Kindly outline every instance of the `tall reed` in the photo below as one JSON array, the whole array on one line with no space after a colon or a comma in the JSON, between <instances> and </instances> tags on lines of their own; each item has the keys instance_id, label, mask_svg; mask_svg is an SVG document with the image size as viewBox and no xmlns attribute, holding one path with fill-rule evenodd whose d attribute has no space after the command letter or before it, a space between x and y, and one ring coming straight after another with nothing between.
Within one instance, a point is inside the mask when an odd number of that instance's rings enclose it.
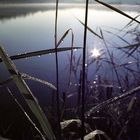
<instances>
[{"instance_id":1,"label":"tall reed","mask_svg":"<svg viewBox=\"0 0 140 140\"><path fill-rule=\"evenodd\" d=\"M56 98L57 112L57 131L58 129L57 135L57 139L60 140L61 140L61 128L60 123L61 119L60 121L61 117L60 108L59 95L60 97L59 92L59 67L58 60L57 45L57 30L58 16L58 8L59 0L56 0L56 4L55 19L55 47L56 51L55 54L56 68L56 89L57 87L56 94Z\"/></svg>"},{"instance_id":2,"label":"tall reed","mask_svg":"<svg viewBox=\"0 0 140 140\"><path fill-rule=\"evenodd\" d=\"M81 113L81 117L82 125L81 123L82 132L81 139L84 140L85 129L84 125L85 121L85 115L84 117L85 109L85 92L86 86L85 88L85 83L86 77L85 79L86 75L86 55L87 43L86 45L87 41L87 31L88 17L88 8L89 0L86 0L85 15L85 22L84 31L83 46L83 58L82 62L83 60L82 65L82 97L81 104L82 102Z\"/></svg>"}]
</instances>

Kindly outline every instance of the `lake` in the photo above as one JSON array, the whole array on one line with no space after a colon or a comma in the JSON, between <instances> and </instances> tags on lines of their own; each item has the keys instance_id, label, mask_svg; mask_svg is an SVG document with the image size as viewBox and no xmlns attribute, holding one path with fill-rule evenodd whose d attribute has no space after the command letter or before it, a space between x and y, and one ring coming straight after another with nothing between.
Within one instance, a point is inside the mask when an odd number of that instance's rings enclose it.
<instances>
[{"instance_id":1,"label":"lake","mask_svg":"<svg viewBox=\"0 0 140 140\"><path fill-rule=\"evenodd\" d=\"M55 47L54 31L55 15L55 8L53 4L18 4L13 5L8 5L0 6L0 43L4 48L9 55L9 56L23 53L42 50L47 49L51 49ZM124 31L119 31L119 29L123 29L127 23L129 23L131 20L121 15L102 6L96 5L89 5L89 11L88 26L100 36L102 31L110 51L111 55L115 58L115 62L119 65L132 63L132 66L136 60L132 57L129 58L125 56L123 52L115 48L127 46L130 42L130 44L138 43L135 40L137 34L131 34L125 35ZM83 47L83 36L84 28L82 24L78 20L78 19L84 22L84 17L85 9L83 4L61 4L59 9L58 22L58 41L68 29L72 29L74 36L74 47ZM108 54L103 41L102 41L96 36L92 33L88 31L87 43L88 49L87 53L88 59L86 64L91 63L88 68L88 77L89 81L95 81L98 75L102 75L104 79L108 79L112 82L107 82L107 84L112 84L116 79L115 75L107 64L101 64L99 61L95 61L97 56L102 54L101 58L105 63L108 61L104 58L109 58ZM16 65L18 70L22 72L41 79L46 80L51 83L55 85L55 54L48 54L50 55L45 55L17 60L13 61ZM59 56L59 76L60 92L67 92L69 75L70 55L70 51L64 52L60 52L58 56ZM45 102L50 100L48 97L54 92L44 85L34 82L28 81L29 86L37 98L41 101L44 106L48 103ZM77 68L77 77L73 74L72 78L71 87L79 86L78 85L79 74L81 63L77 63L79 58L81 54L82 50L74 50L74 57L73 57L75 68ZM136 17L140 12L140 5L117 5L118 8L124 10L124 12L133 17ZM0 82L8 79L9 75L3 64L4 63L0 63ZM71 47L71 33L70 32L66 38L63 41L59 47ZM137 23L133 22L132 21L132 25L124 29L125 32L132 31L136 26L139 33L140 29ZM15 88L13 84L8 84L9 87L15 91ZM122 69L117 72L122 76ZM97 66L102 68L98 70ZM95 47L96 51L92 52ZM140 20L139 16L136 20ZM73 93L76 91L71 89ZM91 89L93 86L91 83ZM80 65L76 67L77 64ZM2 91L2 86L0 90ZM135 69L135 66L132 67ZM117 34L118 36L114 35ZM100 52L99 54L98 49Z\"/></svg>"}]
</instances>

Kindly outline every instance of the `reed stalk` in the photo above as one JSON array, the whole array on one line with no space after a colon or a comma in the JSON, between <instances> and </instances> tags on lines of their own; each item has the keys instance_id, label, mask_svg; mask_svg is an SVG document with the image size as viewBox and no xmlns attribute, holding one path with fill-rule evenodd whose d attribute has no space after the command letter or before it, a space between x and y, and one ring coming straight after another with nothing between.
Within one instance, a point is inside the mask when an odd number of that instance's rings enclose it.
<instances>
[{"instance_id":1,"label":"reed stalk","mask_svg":"<svg viewBox=\"0 0 140 140\"><path fill-rule=\"evenodd\" d=\"M81 101L82 105L81 110L81 127L82 131L81 140L84 140L85 129L84 125L85 121L85 115L84 117L85 109L85 90L86 86L85 88L86 73L86 65L85 67L86 61L86 52L87 44L86 46L87 40L87 30L88 16L88 8L89 0L86 0L85 16L85 22L84 31L83 46L83 55L82 70L82 97Z\"/></svg>"},{"instance_id":2,"label":"reed stalk","mask_svg":"<svg viewBox=\"0 0 140 140\"><path fill-rule=\"evenodd\" d=\"M60 108L59 95L60 97L59 92L59 68L58 59L57 46L58 48L57 43L57 31L58 17L58 8L59 0L56 0L56 4L55 19L55 50L56 50L55 54L56 68L56 86L57 90L56 91L56 98L57 112L57 132L58 130L57 135L57 139L60 140L61 140L61 128L60 124L61 120L60 121L61 117Z\"/></svg>"}]
</instances>

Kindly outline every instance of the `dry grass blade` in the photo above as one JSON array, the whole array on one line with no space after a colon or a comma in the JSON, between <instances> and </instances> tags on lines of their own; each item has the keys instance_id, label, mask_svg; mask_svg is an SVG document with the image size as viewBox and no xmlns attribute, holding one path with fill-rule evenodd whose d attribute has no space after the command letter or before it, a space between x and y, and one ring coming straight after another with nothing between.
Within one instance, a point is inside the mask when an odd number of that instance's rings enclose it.
<instances>
[{"instance_id":1,"label":"dry grass blade","mask_svg":"<svg viewBox=\"0 0 140 140\"><path fill-rule=\"evenodd\" d=\"M70 71L68 84L70 87L70 82L72 73L72 69L73 61L72 62L73 58L73 48L71 51L70 64ZM72 30L71 31L72 35L71 44L71 48L75 47L74 46L74 34Z\"/></svg>"},{"instance_id":2,"label":"dry grass blade","mask_svg":"<svg viewBox=\"0 0 140 140\"><path fill-rule=\"evenodd\" d=\"M34 77L24 73L21 73L22 78L25 79L30 80L41 83L42 84L46 85L50 88L54 90L56 90L56 87L52 84L44 80ZM3 86L9 83L13 80L12 78L8 78L7 80L0 82L0 86Z\"/></svg>"},{"instance_id":3,"label":"dry grass blade","mask_svg":"<svg viewBox=\"0 0 140 140\"><path fill-rule=\"evenodd\" d=\"M7 88L8 93L10 94L13 99L20 109L24 114L28 120L33 126L37 131L41 137L43 139L41 140L46 140L46 139L36 125L32 120L28 114L26 112L22 106L14 96L9 88ZM0 140L1 140L1 139L0 138Z\"/></svg>"},{"instance_id":4,"label":"dry grass blade","mask_svg":"<svg viewBox=\"0 0 140 140\"><path fill-rule=\"evenodd\" d=\"M102 37L96 33L89 27L87 25L87 29L96 36L101 39L102 39ZM84 27L85 25L80 19L76 18Z\"/></svg>"},{"instance_id":5,"label":"dry grass blade","mask_svg":"<svg viewBox=\"0 0 140 140\"><path fill-rule=\"evenodd\" d=\"M140 86L139 86L135 88L127 92L126 92L123 94L119 96L117 96L107 100L108 101L105 101L92 108L87 112L85 114L86 117L90 116L93 112L94 113L99 110L105 107L110 104L114 103L125 98L134 94L139 91L140 91Z\"/></svg>"},{"instance_id":6,"label":"dry grass blade","mask_svg":"<svg viewBox=\"0 0 140 140\"><path fill-rule=\"evenodd\" d=\"M72 29L68 29L63 35L58 42L56 47L60 47L58 46L62 43L60 42L64 42L63 41L70 31L72 31Z\"/></svg>"},{"instance_id":7,"label":"dry grass blade","mask_svg":"<svg viewBox=\"0 0 140 140\"><path fill-rule=\"evenodd\" d=\"M62 122L61 121L61 126L62 130L68 127L68 125L73 124L71 123L75 122L80 125L81 125L81 120L77 119L72 119L70 120L66 120Z\"/></svg>"},{"instance_id":8,"label":"dry grass blade","mask_svg":"<svg viewBox=\"0 0 140 140\"><path fill-rule=\"evenodd\" d=\"M23 96L29 107L35 116L38 120L40 124L45 135L46 136L47 136L49 140L55 140L55 137L51 128L49 122L41 108L40 105L39 105L37 100L33 95L31 91L23 79L21 75L16 68L16 67L5 52L3 48L1 46L0 48L0 55L4 62L7 69L11 75L22 96Z\"/></svg>"},{"instance_id":9,"label":"dry grass blade","mask_svg":"<svg viewBox=\"0 0 140 140\"><path fill-rule=\"evenodd\" d=\"M11 61L12 60L15 60L20 59L27 58L35 56L39 56L49 54L56 53L57 50L57 52L61 52L68 51L74 49L81 49L81 47L76 47L70 48L72 47L67 47L65 48L50 49L46 50L37 51L26 53L25 53L18 55L10 56ZM2 62L2 60L0 57L0 62Z\"/></svg>"},{"instance_id":10,"label":"dry grass blade","mask_svg":"<svg viewBox=\"0 0 140 140\"><path fill-rule=\"evenodd\" d=\"M98 0L94 0L97 2L113 10L114 11L115 11L120 14L138 23L139 25L140 23L140 21L139 21L132 17L120 10L104 2Z\"/></svg>"},{"instance_id":11,"label":"dry grass blade","mask_svg":"<svg viewBox=\"0 0 140 140\"><path fill-rule=\"evenodd\" d=\"M34 77L24 73L22 73L22 77L25 79L27 79L35 81L43 84L48 86L50 88L54 90L56 90L56 87L52 84L44 80L42 80L38 78Z\"/></svg>"},{"instance_id":12,"label":"dry grass blade","mask_svg":"<svg viewBox=\"0 0 140 140\"><path fill-rule=\"evenodd\" d=\"M111 140L108 135L104 132L100 130L94 130L94 131L88 134L84 137L84 140L96 140L96 135L103 135L106 140Z\"/></svg>"}]
</instances>

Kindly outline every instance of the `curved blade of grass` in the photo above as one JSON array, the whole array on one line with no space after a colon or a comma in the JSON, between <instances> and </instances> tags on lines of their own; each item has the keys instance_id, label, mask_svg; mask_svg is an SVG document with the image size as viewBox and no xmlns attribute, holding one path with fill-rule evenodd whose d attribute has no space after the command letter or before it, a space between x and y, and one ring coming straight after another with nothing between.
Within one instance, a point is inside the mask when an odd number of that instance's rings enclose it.
<instances>
[{"instance_id":1,"label":"curved blade of grass","mask_svg":"<svg viewBox=\"0 0 140 140\"><path fill-rule=\"evenodd\" d=\"M11 61L12 60L15 60L20 59L27 58L31 57L36 56L44 55L52 53L56 53L57 50L57 52L61 52L68 51L74 49L81 49L81 47L72 47L74 48L68 47L63 48L51 49L45 50L37 51L26 53L25 53L18 55L10 56ZM0 62L2 62L2 60L0 57Z\"/></svg>"},{"instance_id":2,"label":"curved blade of grass","mask_svg":"<svg viewBox=\"0 0 140 140\"><path fill-rule=\"evenodd\" d=\"M20 73L23 79L31 80L42 84L46 85L50 88L54 90L56 90L56 87L52 84L44 80L34 77L24 73ZM9 83L14 79L10 78L4 81L0 82L0 86L3 86Z\"/></svg>"},{"instance_id":3,"label":"curved blade of grass","mask_svg":"<svg viewBox=\"0 0 140 140\"><path fill-rule=\"evenodd\" d=\"M86 117L90 116L93 112L94 113L99 110L105 107L110 104L112 104L127 97L132 95L139 91L140 91L140 86L139 86L137 87L136 87L131 90L126 92L119 96L114 97L103 102L92 108L87 112L85 114Z\"/></svg>"},{"instance_id":4,"label":"curved blade of grass","mask_svg":"<svg viewBox=\"0 0 140 140\"><path fill-rule=\"evenodd\" d=\"M113 10L114 11L115 11L120 14L138 23L139 25L140 23L140 21L139 21L134 18L130 16L124 12L106 3L98 0L94 0L97 2Z\"/></svg>"},{"instance_id":5,"label":"curved blade of grass","mask_svg":"<svg viewBox=\"0 0 140 140\"><path fill-rule=\"evenodd\" d=\"M63 35L58 42L56 46L56 47L60 47L58 46L62 43L60 42L64 42L63 41L66 37L71 30L72 32L72 29L68 29Z\"/></svg>"},{"instance_id":6,"label":"curved blade of grass","mask_svg":"<svg viewBox=\"0 0 140 140\"><path fill-rule=\"evenodd\" d=\"M38 78L34 77L24 73L21 74L24 79L27 79L35 81L43 84L48 86L50 88L54 90L56 90L56 87L52 84L44 80L42 80Z\"/></svg>"},{"instance_id":7,"label":"curved blade of grass","mask_svg":"<svg viewBox=\"0 0 140 140\"><path fill-rule=\"evenodd\" d=\"M72 47L71 51L70 62L70 70L68 71L70 71L68 83L68 86L70 86L71 75L72 71L72 61L73 59L72 60L73 56L74 40L74 34L72 29L68 29L64 34L60 40L58 41L57 46L57 48L60 44L68 34L71 30L71 49ZM60 42L60 43L59 44L59 42Z\"/></svg>"},{"instance_id":8,"label":"curved blade of grass","mask_svg":"<svg viewBox=\"0 0 140 140\"><path fill-rule=\"evenodd\" d=\"M41 126L44 133L48 138L50 140L55 140L55 137L51 128L48 120L41 108L40 105L39 105L37 100L33 95L31 91L24 80L23 79L21 75L16 68L16 67L5 52L3 48L1 46L0 48L0 55L4 62L7 69L11 75L22 96L23 96L26 102L33 113L38 120Z\"/></svg>"},{"instance_id":9,"label":"curved blade of grass","mask_svg":"<svg viewBox=\"0 0 140 140\"><path fill-rule=\"evenodd\" d=\"M104 132L100 130L95 130L85 136L84 139L85 140L92 140L90 139L95 140L96 139L96 135L103 135L106 140L111 140L108 135Z\"/></svg>"},{"instance_id":10,"label":"curved blade of grass","mask_svg":"<svg viewBox=\"0 0 140 140\"><path fill-rule=\"evenodd\" d=\"M9 88L7 88L8 93L10 94L13 99L20 109L24 114L28 120L31 124L32 126L33 124L33 126L37 131L43 140L47 140L46 139L43 135L41 131L40 131L36 125L32 120L28 114L27 113L22 106L14 96Z\"/></svg>"},{"instance_id":11,"label":"curved blade of grass","mask_svg":"<svg viewBox=\"0 0 140 140\"><path fill-rule=\"evenodd\" d=\"M70 64L70 71L68 85L70 86L71 77L72 73L73 61L73 48L71 51ZM71 31L72 35L71 42L71 48L75 47L74 46L74 34L72 30Z\"/></svg>"}]
</instances>

